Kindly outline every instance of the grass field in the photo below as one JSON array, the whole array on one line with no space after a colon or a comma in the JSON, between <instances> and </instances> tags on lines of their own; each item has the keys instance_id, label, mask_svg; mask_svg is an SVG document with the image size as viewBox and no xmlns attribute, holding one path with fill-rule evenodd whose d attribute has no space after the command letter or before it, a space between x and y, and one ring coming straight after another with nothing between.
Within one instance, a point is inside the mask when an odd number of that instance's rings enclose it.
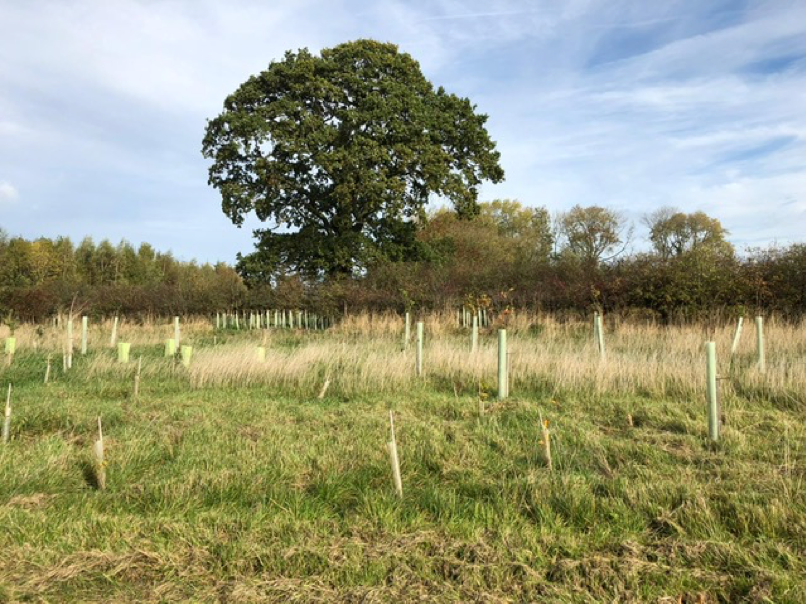
<instances>
[{"instance_id":1,"label":"grass field","mask_svg":"<svg viewBox=\"0 0 806 604\"><path fill-rule=\"evenodd\" d=\"M425 378L414 377L414 347L401 347L402 322L395 317L356 317L327 332L216 331L204 321L183 325L183 339L195 347L190 368L163 356L162 340L172 336L171 325L121 325L120 340L132 342L132 363L119 365L109 344L109 325L92 328L88 356L75 355L70 372L61 370L62 330L24 326L17 330L17 355L0 369L0 387L13 382L11 442L0 448L0 601L401 602L415 601L666 602L806 602L806 327L770 323L767 328L767 371L757 371L752 326L748 324L733 364L727 364L733 331L608 324L606 359L599 359L587 324L560 324L548 318L514 320L510 327L511 396L497 402L495 331L482 331L480 349L471 355L469 332L450 327L446 317L433 316L426 321ZM704 340L712 336L718 344L724 424L720 442L709 442L706 419ZM405 496L395 494L388 454L389 410L393 410ZM107 489L98 490L91 451L102 417L107 461ZM539 418L547 419L554 463L548 470ZM143 358L139 400L132 400L133 374L139 356ZM54 357L49 384L43 384L47 355ZM267 346L265 364L255 358L258 344ZM325 379L331 382L324 399L317 396Z\"/></svg>"}]
</instances>

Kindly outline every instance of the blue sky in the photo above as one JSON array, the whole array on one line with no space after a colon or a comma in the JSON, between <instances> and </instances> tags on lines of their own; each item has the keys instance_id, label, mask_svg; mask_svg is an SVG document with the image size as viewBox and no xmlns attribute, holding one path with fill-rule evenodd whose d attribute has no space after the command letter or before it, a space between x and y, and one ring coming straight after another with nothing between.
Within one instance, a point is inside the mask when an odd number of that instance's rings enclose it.
<instances>
[{"instance_id":1,"label":"blue sky","mask_svg":"<svg viewBox=\"0 0 806 604\"><path fill-rule=\"evenodd\" d=\"M559 212L577 204L610 206L634 221L640 246L642 215L669 204L685 211L701 210L720 219L737 247L806 241L806 0L761 2L737 1L558 0L553 2L436 0L428 2L328 0L263 1L145 0L0 0L0 229L30 238L62 235L149 242L184 259L232 261L236 252L252 250L252 221L239 230L224 217L216 191L206 185L207 164L199 152L206 119L219 114L225 96L288 49L318 49L365 36L395 43L418 59L429 80L471 100L490 117L488 127L501 152L506 182L482 188L481 200L506 197Z\"/></svg>"}]
</instances>

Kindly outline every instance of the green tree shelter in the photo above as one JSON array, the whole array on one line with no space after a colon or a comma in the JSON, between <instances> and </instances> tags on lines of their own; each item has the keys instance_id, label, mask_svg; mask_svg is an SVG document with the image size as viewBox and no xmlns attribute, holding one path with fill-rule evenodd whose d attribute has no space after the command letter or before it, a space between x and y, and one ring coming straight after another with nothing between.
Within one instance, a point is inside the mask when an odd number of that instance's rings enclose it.
<instances>
[{"instance_id":1,"label":"green tree shelter","mask_svg":"<svg viewBox=\"0 0 806 604\"><path fill-rule=\"evenodd\" d=\"M265 71L248 79L224 102L224 112L207 123L202 155L211 160L209 183L221 192L223 212L239 227L252 211L267 227L255 230L257 252L238 259L242 274L260 280L283 268L311 275L345 275L380 258L399 260L417 257L416 227L432 194L450 200L460 217L473 217L477 212L478 185L485 180L500 182L504 176L494 144L485 128L487 116L478 113L470 101L435 87L423 76L418 62L392 44L362 39L324 50L317 57L305 49L286 53L282 61L272 62Z\"/></svg>"}]
</instances>

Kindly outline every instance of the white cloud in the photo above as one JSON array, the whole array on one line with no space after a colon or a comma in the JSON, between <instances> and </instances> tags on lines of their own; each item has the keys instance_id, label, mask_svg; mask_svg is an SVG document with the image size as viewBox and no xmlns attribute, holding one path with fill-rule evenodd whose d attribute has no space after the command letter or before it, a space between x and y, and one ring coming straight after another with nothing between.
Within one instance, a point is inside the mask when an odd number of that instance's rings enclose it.
<instances>
[{"instance_id":1,"label":"white cloud","mask_svg":"<svg viewBox=\"0 0 806 604\"><path fill-rule=\"evenodd\" d=\"M5 181L0 181L0 203L9 203L13 202L17 200L19 196L17 189L10 183Z\"/></svg>"}]
</instances>

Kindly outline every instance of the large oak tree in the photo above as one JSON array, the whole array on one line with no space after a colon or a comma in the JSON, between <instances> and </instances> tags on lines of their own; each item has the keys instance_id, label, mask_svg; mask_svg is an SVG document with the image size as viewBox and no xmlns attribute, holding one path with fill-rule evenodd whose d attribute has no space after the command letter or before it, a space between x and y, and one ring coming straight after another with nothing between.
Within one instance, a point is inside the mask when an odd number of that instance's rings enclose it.
<instances>
[{"instance_id":1,"label":"large oak tree","mask_svg":"<svg viewBox=\"0 0 806 604\"><path fill-rule=\"evenodd\" d=\"M502 181L503 173L495 146L484 126L488 116L477 113L470 101L435 87L423 76L418 62L392 44L362 39L324 50L317 57L305 49L286 53L283 60L271 63L265 71L248 79L224 103L224 112L207 124L202 153L210 160L209 183L221 192L223 212L239 227L252 211L267 227L255 230L257 252L239 260L241 269L249 278L265 278L280 270L295 270L308 275L344 275L366 266L377 258L403 260L416 256L416 226L432 194L448 199L460 216L471 217L477 212L478 185L484 180Z\"/></svg>"}]
</instances>

